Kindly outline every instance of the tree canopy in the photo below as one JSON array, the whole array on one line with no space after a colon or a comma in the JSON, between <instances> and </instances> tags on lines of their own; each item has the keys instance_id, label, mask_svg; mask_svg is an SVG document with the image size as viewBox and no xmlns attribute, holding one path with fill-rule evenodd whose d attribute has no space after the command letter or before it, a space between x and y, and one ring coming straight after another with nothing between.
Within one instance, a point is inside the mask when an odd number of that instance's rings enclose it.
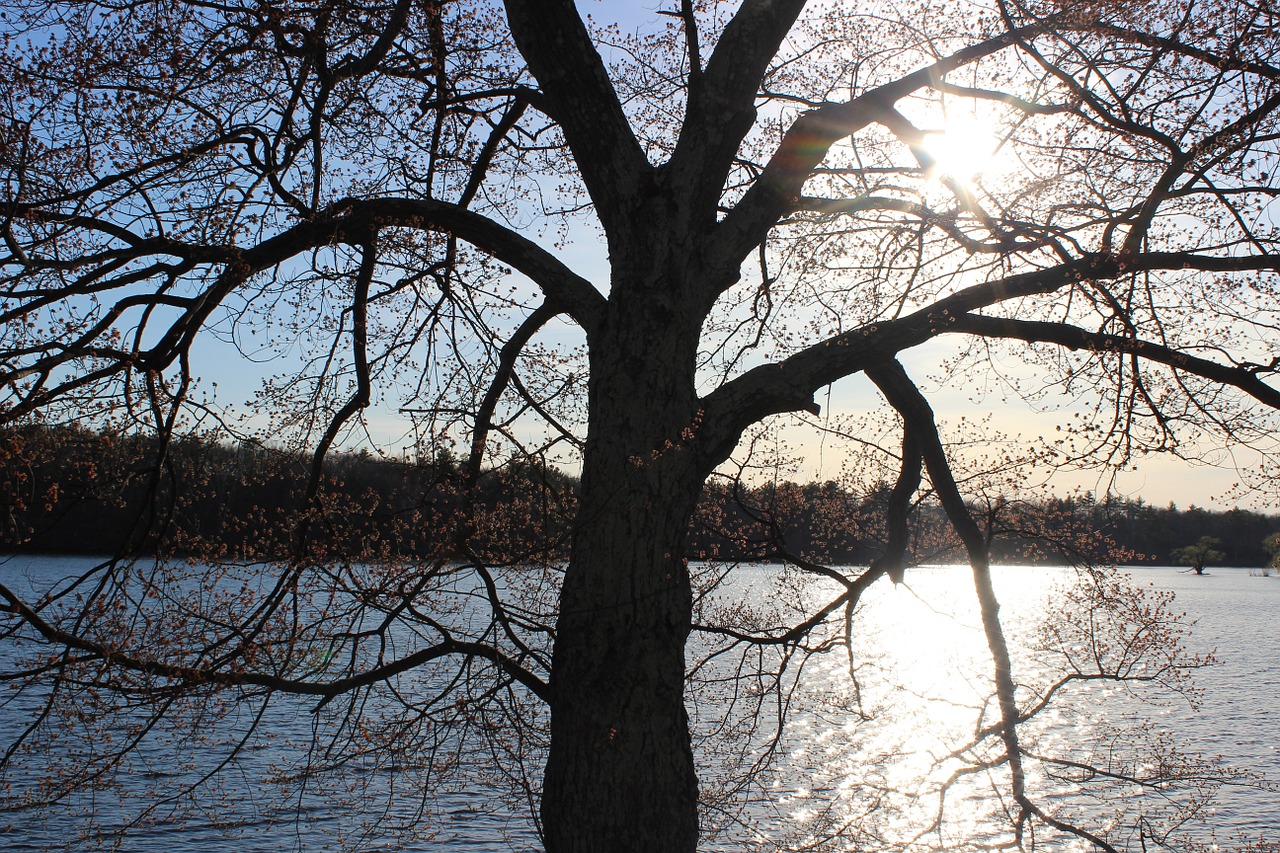
<instances>
[{"instance_id":1,"label":"tree canopy","mask_svg":"<svg viewBox=\"0 0 1280 853\"><path fill-rule=\"evenodd\" d=\"M988 555L1003 505L983 500L1045 466L1115 469L1153 451L1198 458L1245 448L1261 454L1264 484L1276 430L1277 149L1280 31L1271 4L1242 1L847 3L682 0L652 12L561 0L120 2L25 0L5 5L1 67L0 421L9 426L79 420L107 433L160 435L119 469L154 497L136 517L125 552L34 598L6 583L3 634L34 653L4 674L42 709L5 755L5 766L57 739L59 718L144 740L152 730L294 695L314 698L330 744L311 757L416 750L431 769L478 737L551 851L693 850L764 772L740 744L736 764L693 736L688 708L710 683L708 661L738 660L734 712L785 695L810 657L842 645L854 657L863 591L882 578L910 584L909 564L924 554L911 510L928 496L944 507L951 543L969 564L991 662L990 692L959 774L991 773L1007 841L1067 835L1109 851L1156 825L1145 817L1104 827L1056 808L1033 783L1057 772L1154 787L1139 762L1118 771L1036 751L1019 733L1083 681L1179 684L1200 661L1183 654L1165 605L1143 606L1105 574L1087 572L1043 645L1061 672L1046 682L1015 671L991 579ZM774 544L806 587L769 614L706 607L733 567L688 560L686 539L707 479L749 483L783 462L767 432L787 417L809 422L849 445L849 476L883 488L870 565L838 568ZM166 447L185 432L309 451L311 462L290 517L265 524L252 563L209 548L206 563L128 560L186 506ZM330 531L347 520L327 485L325 458L334 447L374 444L395 411L429 459L456 453L443 503L427 494L402 517L439 540L435 555L402 561L392 549L336 551ZM932 388L998 388L1004 398L1067 414L1022 454L937 422L927 393ZM515 477L505 513L554 519L537 547L503 538L504 514L469 498L492 468L545 471L552 461L582 474L573 496L535 476ZM130 745L87 749L87 759L21 801L53 804L127 766ZM845 423L820 410L822 390L854 374L869 378L884 418ZM828 841L909 848L937 826L890 838L893 819L869 809ZM1085 628L1144 639L1125 646L1144 659L1073 656ZM926 385L903 365L941 351L942 381ZM775 507L754 508L751 536L772 536ZM260 384L240 400L226 378L250 372ZM251 740L256 724L227 737L233 752Z\"/></svg>"},{"instance_id":2,"label":"tree canopy","mask_svg":"<svg viewBox=\"0 0 1280 853\"><path fill-rule=\"evenodd\" d=\"M1225 558L1225 554L1215 548L1222 543L1218 538L1210 536L1203 536L1194 544L1188 545L1178 549L1174 552L1174 556L1178 561L1190 564L1191 569L1197 574L1203 574L1207 564L1219 562Z\"/></svg>"}]
</instances>

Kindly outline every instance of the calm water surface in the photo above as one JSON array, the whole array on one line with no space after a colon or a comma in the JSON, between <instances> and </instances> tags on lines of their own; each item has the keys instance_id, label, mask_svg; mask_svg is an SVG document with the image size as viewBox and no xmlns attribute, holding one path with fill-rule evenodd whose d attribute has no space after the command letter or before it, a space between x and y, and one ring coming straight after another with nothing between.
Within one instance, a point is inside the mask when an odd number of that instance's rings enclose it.
<instances>
[{"instance_id":1,"label":"calm water surface","mask_svg":"<svg viewBox=\"0 0 1280 853\"><path fill-rule=\"evenodd\" d=\"M941 757L969 732L989 693L985 651L966 567L913 570L906 588L874 587L860 613L853 659L859 691L850 690L850 658L839 652L813 659L802 676L820 697L812 703L797 701L789 736L780 747L779 770L764 780L740 818L781 819L778 829L726 825L725 835L706 846L713 851L780 846L815 837L864 808L868 781L909 801L924 791L928 795L896 813L902 833L927 821L939 806L930 786L951 767ZM1134 584L1177 593L1177 606L1197 622L1189 642L1192 651L1215 651L1222 663L1197 674L1204 700L1197 711L1178 701L1141 709L1196 751L1280 780L1280 577L1253 577L1244 569L1216 569L1206 577L1183 574L1174 568L1130 568ZM281 705L266 720L272 734L241 757L182 823L173 823L163 814L121 848L139 853L178 853L233 848L242 853L333 850L360 830L361 821L323 791L308 791L278 803L254 780L275 772L280 756L308 739L308 716L301 708ZM536 838L522 818L494 805L489 791L480 783L442 793L430 807L441 828L434 838L409 850L536 850ZM1065 575L1061 570L1008 567L997 570L996 582L1015 659L1030 624L1056 606L1053 590ZM1211 821L1218 838L1280 836L1280 795L1251 785L1221 790ZM34 850L65 846L75 838L76 824L68 812L0 811L0 849ZM982 837L986 830L980 813L991 803L988 780L960 783L947 799L948 828L920 841L920 848L949 847L953 833ZM67 558L14 558L0 564L0 580L12 587L41 586L87 565ZM1086 740L1091 726L1100 731L1108 720L1100 711L1096 716L1046 717L1041 744L1046 751ZM127 785L74 803L109 826L138 813ZM778 594L774 567L742 568L727 598L765 602ZM157 755L155 774L199 774L210 759L194 747L187 762ZM0 744L26 721L31 709L11 702L0 706ZM707 731L716 717L717 701L690 708L695 727ZM411 806L397 813L372 816L372 822L415 820ZM1120 719L1138 707L1127 697L1110 697ZM86 838L69 845L76 850L101 850L103 839ZM375 831L359 849L379 850ZM1061 788L1064 805L1075 792Z\"/></svg>"}]
</instances>

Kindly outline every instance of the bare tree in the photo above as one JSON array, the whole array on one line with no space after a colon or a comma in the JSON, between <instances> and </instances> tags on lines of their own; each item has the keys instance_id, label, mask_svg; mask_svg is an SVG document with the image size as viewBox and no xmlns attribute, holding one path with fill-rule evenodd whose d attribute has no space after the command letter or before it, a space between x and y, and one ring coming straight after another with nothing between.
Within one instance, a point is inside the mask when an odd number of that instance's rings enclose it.
<instances>
[{"instance_id":1,"label":"bare tree","mask_svg":"<svg viewBox=\"0 0 1280 853\"><path fill-rule=\"evenodd\" d=\"M903 578L912 508L926 488L937 497L970 563L992 661L996 715L979 733L974 767L1005 772L1012 838L1060 830L1112 850L1106 837L1055 813L1030 790L1020 729L1058 688L1019 689L990 579L990 538L925 396L896 358L941 337L960 341L948 382L990 375L1033 403L1054 394L1078 407L1077 426L1039 455L1054 465L1124 466L1147 450L1192 455L1209 446L1268 446L1274 437L1275 229L1278 22L1270 4L1225 0L1177 3L816 4L795 0L748 0L732 6L683 0L639 27L584 18L571 2L23 2L5 8L0 157L4 171L0 362L5 423L81 418L105 430L153 429L161 438L143 475L155 496L130 545L169 523L172 441L189 427L306 448L313 458L288 537L264 532L253 562L216 573L110 562L34 601L5 586L5 637L33 642L43 655L9 680L50 691L23 742L36 743L59 708L102 721L135 715L118 742L72 772L67 785L93 786L159 723L235 697L263 710L276 694L314 696L337 732L314 763L333 766L376 747L417 750L444 765L443 730L508 731L507 769L540 756L546 715L545 773L528 788L548 851L694 850L699 842L699 786L685 698L695 594L684 542L703 487L756 425L782 415L820 412L814 396L840 378L865 373L896 417L882 558L842 571L794 555L794 565L836 586L828 598L797 600L790 625L698 623L698 632L781 653L762 673L857 634L852 615L864 590L881 577ZM375 441L374 415L392 407L407 410L429 449L461 448L456 493L434 560L331 551L328 533L344 516L327 489L324 459L334 447ZM469 493L512 457L578 466L577 497L532 488L509 516L574 514L565 543L552 523L533 551ZM212 384L217 363L227 372L268 364L243 418ZM565 235L607 247L607 269L597 274L557 248ZM1128 663L1072 663L1076 680L1126 677ZM960 140L964 122L986 128L981 151ZM356 730L377 705L383 727Z\"/></svg>"}]
</instances>

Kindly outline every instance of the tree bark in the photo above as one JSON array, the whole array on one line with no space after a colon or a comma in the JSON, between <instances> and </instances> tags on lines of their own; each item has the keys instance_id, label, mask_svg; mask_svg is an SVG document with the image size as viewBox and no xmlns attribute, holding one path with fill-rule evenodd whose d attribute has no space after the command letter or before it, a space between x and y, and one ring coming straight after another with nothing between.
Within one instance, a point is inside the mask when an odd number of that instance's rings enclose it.
<instances>
[{"instance_id":1,"label":"tree bark","mask_svg":"<svg viewBox=\"0 0 1280 853\"><path fill-rule=\"evenodd\" d=\"M543 829L548 853L693 853L698 839L697 785L684 700L684 648L690 630L691 590L682 545L703 477L692 448L698 425L693 377L697 332L664 315L661 300L625 298L612 302L607 342L592 349L591 422L584 458L580 513L562 590L551 682L551 743L542 802Z\"/></svg>"}]
</instances>

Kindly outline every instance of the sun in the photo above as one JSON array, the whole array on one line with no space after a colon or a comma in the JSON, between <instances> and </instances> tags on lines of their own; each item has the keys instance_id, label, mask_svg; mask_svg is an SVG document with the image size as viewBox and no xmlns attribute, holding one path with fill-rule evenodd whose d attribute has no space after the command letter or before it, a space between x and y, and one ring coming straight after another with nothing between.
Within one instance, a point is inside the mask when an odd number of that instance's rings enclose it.
<instances>
[{"instance_id":1,"label":"sun","mask_svg":"<svg viewBox=\"0 0 1280 853\"><path fill-rule=\"evenodd\" d=\"M972 184L982 177L998 170L997 156L1001 141L989 125L985 125L975 117L953 117L948 120L944 129L927 133L921 146L932 161L928 170L931 177L940 180L950 180L965 184Z\"/></svg>"}]
</instances>

